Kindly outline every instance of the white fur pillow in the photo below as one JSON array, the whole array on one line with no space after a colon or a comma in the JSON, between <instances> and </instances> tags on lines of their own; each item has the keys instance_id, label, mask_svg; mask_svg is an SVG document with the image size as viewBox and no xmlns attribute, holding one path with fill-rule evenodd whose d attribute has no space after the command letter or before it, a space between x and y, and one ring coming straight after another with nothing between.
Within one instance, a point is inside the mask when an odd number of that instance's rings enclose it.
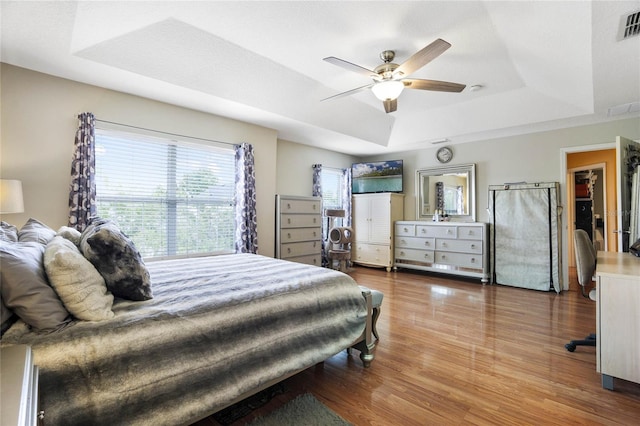
<instances>
[{"instance_id":1,"label":"white fur pillow","mask_svg":"<svg viewBox=\"0 0 640 426\"><path fill-rule=\"evenodd\" d=\"M68 240L72 242L77 246L80 244L81 232L74 228L66 226L62 226L57 231L56 235L61 236Z\"/></svg>"},{"instance_id":2,"label":"white fur pillow","mask_svg":"<svg viewBox=\"0 0 640 426\"><path fill-rule=\"evenodd\" d=\"M113 304L113 295L108 292L104 279L91 263L82 255L75 244L61 236L56 236L47 244L44 255L44 266L50 283L55 290L69 312L77 318L82 320L97 321L112 318L114 314L111 309Z\"/></svg>"}]
</instances>

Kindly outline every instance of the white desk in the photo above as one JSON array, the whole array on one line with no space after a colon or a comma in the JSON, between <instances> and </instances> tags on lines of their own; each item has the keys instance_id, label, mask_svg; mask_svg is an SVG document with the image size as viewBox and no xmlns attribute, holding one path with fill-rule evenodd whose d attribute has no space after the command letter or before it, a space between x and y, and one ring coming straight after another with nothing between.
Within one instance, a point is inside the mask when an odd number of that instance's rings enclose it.
<instances>
[{"instance_id":1,"label":"white desk","mask_svg":"<svg viewBox=\"0 0 640 426\"><path fill-rule=\"evenodd\" d=\"M598 252L596 273L597 285L597 371L602 374L602 387L608 389L613 390L613 378L619 378L640 384L640 258L627 253Z\"/></svg>"}]
</instances>

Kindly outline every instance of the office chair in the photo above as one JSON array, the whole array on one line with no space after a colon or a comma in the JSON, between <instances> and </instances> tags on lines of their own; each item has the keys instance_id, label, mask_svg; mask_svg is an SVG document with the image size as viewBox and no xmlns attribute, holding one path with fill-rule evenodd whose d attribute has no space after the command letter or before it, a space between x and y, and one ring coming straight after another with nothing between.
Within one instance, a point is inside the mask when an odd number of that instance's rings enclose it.
<instances>
[{"instance_id":1,"label":"office chair","mask_svg":"<svg viewBox=\"0 0 640 426\"><path fill-rule=\"evenodd\" d=\"M585 287L593 280L596 266L596 251L594 246L589 237L587 232L581 229L574 230L574 243L576 258L576 264L578 281L581 287L582 295L594 301L596 300L596 289L594 288L587 295ZM596 334L591 334L582 340L572 340L564 346L570 352L574 352L577 346L596 346Z\"/></svg>"}]
</instances>

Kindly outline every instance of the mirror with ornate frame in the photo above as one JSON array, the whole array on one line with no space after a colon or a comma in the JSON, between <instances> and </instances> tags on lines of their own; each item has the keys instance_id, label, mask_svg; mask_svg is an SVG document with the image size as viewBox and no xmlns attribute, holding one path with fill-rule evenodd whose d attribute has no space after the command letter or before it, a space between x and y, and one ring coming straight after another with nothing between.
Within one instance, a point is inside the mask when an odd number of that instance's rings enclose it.
<instances>
[{"instance_id":1,"label":"mirror with ornate frame","mask_svg":"<svg viewBox=\"0 0 640 426\"><path fill-rule=\"evenodd\" d=\"M448 215L451 221L475 222L476 218L475 205L475 164L464 164L420 169L416 171L416 220L432 220L437 209Z\"/></svg>"}]
</instances>

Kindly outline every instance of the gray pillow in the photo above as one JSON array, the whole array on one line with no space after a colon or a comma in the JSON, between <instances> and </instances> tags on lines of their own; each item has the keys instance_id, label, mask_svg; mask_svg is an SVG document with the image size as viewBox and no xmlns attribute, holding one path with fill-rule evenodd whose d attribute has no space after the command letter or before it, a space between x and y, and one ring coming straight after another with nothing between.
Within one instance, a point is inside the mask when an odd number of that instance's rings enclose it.
<instances>
[{"instance_id":1,"label":"gray pillow","mask_svg":"<svg viewBox=\"0 0 640 426\"><path fill-rule=\"evenodd\" d=\"M151 283L150 276L139 252L132 241L122 232L113 221L95 218L82 233L80 244L80 251L93 265L104 278L107 288L114 296L126 299L138 301L152 299Z\"/></svg>"},{"instance_id":2,"label":"gray pillow","mask_svg":"<svg viewBox=\"0 0 640 426\"><path fill-rule=\"evenodd\" d=\"M61 236L57 236L47 244L44 255L44 267L50 283L70 313L80 320L97 321L113 318L114 314L111 309L113 302L113 295L107 291L104 279L91 263L81 254L77 246L72 242Z\"/></svg>"},{"instance_id":3,"label":"gray pillow","mask_svg":"<svg viewBox=\"0 0 640 426\"><path fill-rule=\"evenodd\" d=\"M18 242L37 242L45 245L57 234L54 230L36 219L30 218L23 226L18 233Z\"/></svg>"},{"instance_id":4,"label":"gray pillow","mask_svg":"<svg viewBox=\"0 0 640 426\"><path fill-rule=\"evenodd\" d=\"M45 246L37 242L13 243L0 242L0 259L2 266L0 271L2 300L6 306L12 310L26 323L35 329L45 331L52 331L65 325L70 319L68 312L55 292L48 284L43 266L43 257Z\"/></svg>"},{"instance_id":5,"label":"gray pillow","mask_svg":"<svg viewBox=\"0 0 640 426\"><path fill-rule=\"evenodd\" d=\"M3 334L18 318L16 314L10 309L5 305L0 291L0 317L1 321L0 326L0 334Z\"/></svg>"},{"instance_id":6,"label":"gray pillow","mask_svg":"<svg viewBox=\"0 0 640 426\"><path fill-rule=\"evenodd\" d=\"M6 222L2 221L0 224L0 240L8 242L18 242L18 231L17 227Z\"/></svg>"}]
</instances>

